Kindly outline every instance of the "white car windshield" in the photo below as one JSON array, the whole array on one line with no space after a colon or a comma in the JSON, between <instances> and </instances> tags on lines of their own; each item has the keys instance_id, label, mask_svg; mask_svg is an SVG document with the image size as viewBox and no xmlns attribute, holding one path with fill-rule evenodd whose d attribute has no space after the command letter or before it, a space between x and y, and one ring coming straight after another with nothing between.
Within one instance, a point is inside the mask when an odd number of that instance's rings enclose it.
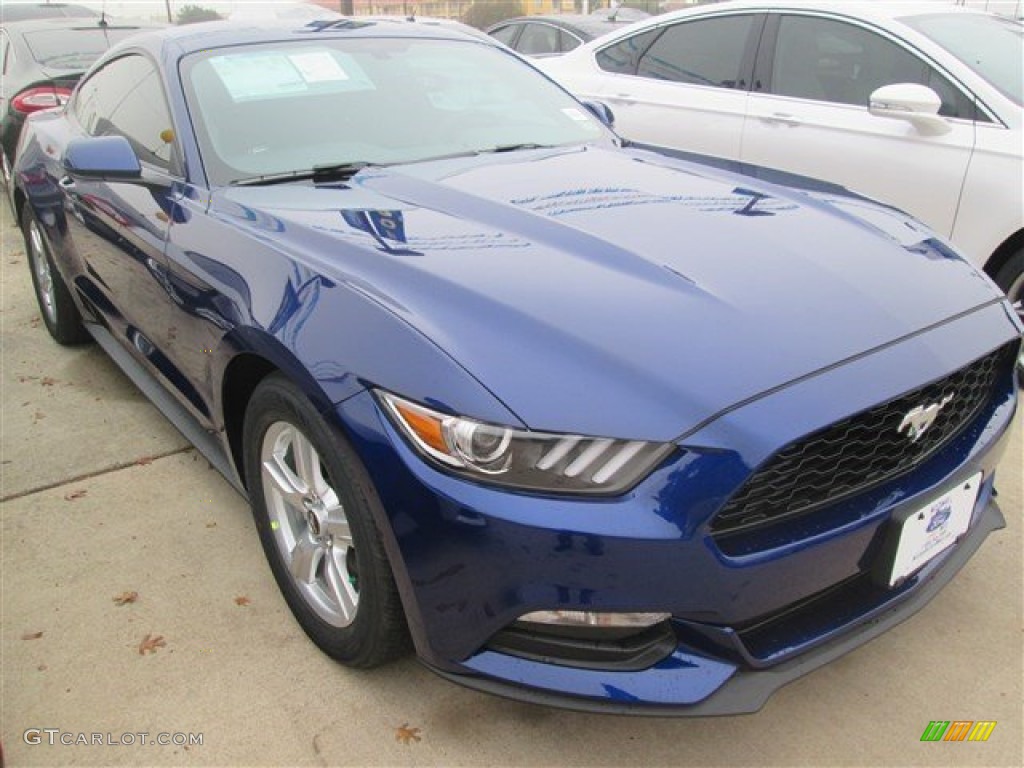
<instances>
[{"instance_id":1,"label":"white car windshield","mask_svg":"<svg viewBox=\"0 0 1024 768\"><path fill-rule=\"evenodd\" d=\"M580 104L514 56L489 45L445 39L375 37L371 39L316 39L209 50L188 56L182 65L183 78L208 176L212 184L223 185L339 164L389 164L415 162L448 156L540 146L560 146L613 138Z\"/></svg>"},{"instance_id":2,"label":"white car windshield","mask_svg":"<svg viewBox=\"0 0 1024 768\"><path fill-rule=\"evenodd\" d=\"M1024 25L1012 19L996 16L957 14L947 13L905 17L901 21L937 43L1018 105L1024 104Z\"/></svg>"}]
</instances>

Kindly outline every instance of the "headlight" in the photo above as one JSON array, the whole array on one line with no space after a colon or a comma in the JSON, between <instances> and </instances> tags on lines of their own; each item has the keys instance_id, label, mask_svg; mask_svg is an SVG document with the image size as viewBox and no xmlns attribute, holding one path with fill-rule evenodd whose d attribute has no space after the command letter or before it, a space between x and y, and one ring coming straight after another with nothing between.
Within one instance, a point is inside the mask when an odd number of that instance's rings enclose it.
<instances>
[{"instance_id":1,"label":"headlight","mask_svg":"<svg viewBox=\"0 0 1024 768\"><path fill-rule=\"evenodd\" d=\"M391 418L421 455L456 473L483 482L527 490L558 493L612 495L624 492L636 484L666 458L676 447L671 444L524 431L441 413L378 389L376 394Z\"/></svg>"}]
</instances>

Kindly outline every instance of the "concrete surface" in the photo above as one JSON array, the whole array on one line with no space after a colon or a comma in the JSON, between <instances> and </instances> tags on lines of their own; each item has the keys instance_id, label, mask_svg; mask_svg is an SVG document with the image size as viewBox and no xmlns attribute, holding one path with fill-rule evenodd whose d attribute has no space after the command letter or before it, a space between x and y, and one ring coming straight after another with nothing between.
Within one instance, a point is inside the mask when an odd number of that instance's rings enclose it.
<instances>
[{"instance_id":1,"label":"concrete surface","mask_svg":"<svg viewBox=\"0 0 1024 768\"><path fill-rule=\"evenodd\" d=\"M9 765L750 765L1022 765L1022 461L1020 427L1002 466L1001 499L1010 527L993 535L955 581L919 615L872 643L778 692L758 715L700 720L644 719L578 714L511 702L463 689L433 676L410 658L378 671L350 672L323 657L292 621L267 568L245 503L183 440L94 346L67 351L52 343L37 318L20 237L4 208L0 284L0 447L2 538L2 677L0 735ZM998 723L987 743L920 743L930 720L994 720ZM73 745L24 743L30 727L135 744ZM158 733L202 733L202 745L152 745ZM155 653L140 655L138 647L147 634L164 638ZM114 597L136 591L138 601L118 607ZM404 726L420 740L399 741Z\"/></svg>"}]
</instances>

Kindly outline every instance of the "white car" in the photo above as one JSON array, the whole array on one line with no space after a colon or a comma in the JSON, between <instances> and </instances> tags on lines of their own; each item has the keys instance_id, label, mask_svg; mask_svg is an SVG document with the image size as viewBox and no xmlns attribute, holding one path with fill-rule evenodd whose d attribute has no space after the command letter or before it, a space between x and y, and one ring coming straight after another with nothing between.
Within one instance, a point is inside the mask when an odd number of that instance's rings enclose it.
<instances>
[{"instance_id":1,"label":"white car","mask_svg":"<svg viewBox=\"0 0 1024 768\"><path fill-rule=\"evenodd\" d=\"M708 5L655 17L593 41L561 57L537 61L537 65L580 98L605 102L614 110L617 131L629 140L721 157L826 180L908 211L948 239L985 271L1018 303L1024 295L1024 108L1024 26L1015 20L945 4L892 2L849 3L735 2Z\"/></svg>"}]
</instances>

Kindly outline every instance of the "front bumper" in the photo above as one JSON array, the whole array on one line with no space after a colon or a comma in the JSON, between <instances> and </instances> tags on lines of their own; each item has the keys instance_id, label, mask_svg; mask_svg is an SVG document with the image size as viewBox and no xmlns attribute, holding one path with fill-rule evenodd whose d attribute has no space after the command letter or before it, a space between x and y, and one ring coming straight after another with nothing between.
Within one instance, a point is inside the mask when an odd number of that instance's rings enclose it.
<instances>
[{"instance_id":1,"label":"front bumper","mask_svg":"<svg viewBox=\"0 0 1024 768\"><path fill-rule=\"evenodd\" d=\"M990 401L965 430L908 473L757 537L740 536L726 546L710 529L711 519L754 468L792 440L946 374L1007 342L1004 324L997 339L981 334L974 318L841 366L813 380L802 381L725 415L680 442L681 450L633 490L618 498L593 500L531 496L474 484L429 467L403 440L367 392L339 404L338 413L377 487L387 518L378 521L391 560L418 655L429 668L457 683L503 695L576 709L670 715L743 713L759 710L771 692L869 640L918 611L955 575L990 532L1005 525L994 499L994 476L1017 405L1012 372L1008 363ZM510 652L500 637L525 613L547 610L669 613L676 647L646 665L588 665L577 659ZM896 520L930 503L979 472L984 476L968 530L957 543L896 587L876 583L881 552ZM843 398L821 396L841 390Z\"/></svg>"},{"instance_id":2,"label":"front bumper","mask_svg":"<svg viewBox=\"0 0 1024 768\"><path fill-rule=\"evenodd\" d=\"M458 674L432 668L440 676L467 687L508 698L587 712L657 716L711 716L756 713L772 694L780 688L859 647L911 617L934 598L974 554L991 532L1005 527L1005 520L995 501L990 500L968 534L920 586L860 620L831 641L777 665L761 669L746 668L679 649L668 658L646 670L634 672L615 672L559 667L486 651L471 658L464 664L473 674ZM691 701L679 701L683 691Z\"/></svg>"}]
</instances>

